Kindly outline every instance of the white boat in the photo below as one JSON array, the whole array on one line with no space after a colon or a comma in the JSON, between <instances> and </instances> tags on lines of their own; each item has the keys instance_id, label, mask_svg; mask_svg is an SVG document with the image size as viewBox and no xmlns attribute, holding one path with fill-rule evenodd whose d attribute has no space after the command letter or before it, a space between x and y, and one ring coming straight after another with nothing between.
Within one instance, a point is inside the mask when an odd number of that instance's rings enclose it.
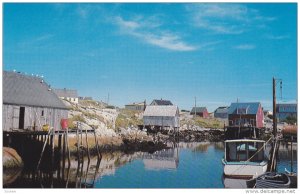
<instances>
[{"instance_id":1,"label":"white boat","mask_svg":"<svg viewBox=\"0 0 300 194\"><path fill-rule=\"evenodd\" d=\"M250 178L264 174L267 170L268 160L265 154L265 141L261 140L251 139L237 139L233 140L225 140L225 155L222 161L224 168L224 174L226 177L245 178Z\"/></svg>"}]
</instances>

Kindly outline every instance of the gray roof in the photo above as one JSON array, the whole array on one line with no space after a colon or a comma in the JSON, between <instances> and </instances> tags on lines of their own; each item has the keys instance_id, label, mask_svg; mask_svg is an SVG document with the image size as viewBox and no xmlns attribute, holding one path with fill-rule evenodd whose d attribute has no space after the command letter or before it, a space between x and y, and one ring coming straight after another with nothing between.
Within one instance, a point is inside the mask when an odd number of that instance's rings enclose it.
<instances>
[{"instance_id":1,"label":"gray roof","mask_svg":"<svg viewBox=\"0 0 300 194\"><path fill-rule=\"evenodd\" d=\"M201 113L208 110L207 109L206 107L193 107L191 111L191 113L194 113L195 111L196 108L196 113Z\"/></svg>"},{"instance_id":2,"label":"gray roof","mask_svg":"<svg viewBox=\"0 0 300 194\"><path fill-rule=\"evenodd\" d=\"M154 101L157 105L173 105L171 101L169 100L161 100L163 99L159 100L156 99L152 101L151 105L153 105Z\"/></svg>"},{"instance_id":3,"label":"gray roof","mask_svg":"<svg viewBox=\"0 0 300 194\"><path fill-rule=\"evenodd\" d=\"M53 89L53 91L58 95L56 96L63 97L78 98L77 91L77 90L68 89L64 88L65 89Z\"/></svg>"},{"instance_id":4,"label":"gray roof","mask_svg":"<svg viewBox=\"0 0 300 194\"><path fill-rule=\"evenodd\" d=\"M167 105L163 106L154 106L150 105L146 107L144 114L144 116L171 116L171 117L175 116L179 114L179 110L177 106L171 106Z\"/></svg>"},{"instance_id":5,"label":"gray roof","mask_svg":"<svg viewBox=\"0 0 300 194\"><path fill-rule=\"evenodd\" d=\"M49 86L40 78L21 74L19 73L3 71L3 104L9 104L18 105L31 106L46 107L64 109L68 109L64 104L52 90L49 90Z\"/></svg>"},{"instance_id":6,"label":"gray roof","mask_svg":"<svg viewBox=\"0 0 300 194\"><path fill-rule=\"evenodd\" d=\"M215 111L215 113L227 113L228 111L228 107L218 107Z\"/></svg>"},{"instance_id":7,"label":"gray roof","mask_svg":"<svg viewBox=\"0 0 300 194\"><path fill-rule=\"evenodd\" d=\"M254 115L257 114L258 110L259 107L261 106L259 102L252 102L248 103L231 103L231 104L228 110L228 114L250 114Z\"/></svg>"}]
</instances>

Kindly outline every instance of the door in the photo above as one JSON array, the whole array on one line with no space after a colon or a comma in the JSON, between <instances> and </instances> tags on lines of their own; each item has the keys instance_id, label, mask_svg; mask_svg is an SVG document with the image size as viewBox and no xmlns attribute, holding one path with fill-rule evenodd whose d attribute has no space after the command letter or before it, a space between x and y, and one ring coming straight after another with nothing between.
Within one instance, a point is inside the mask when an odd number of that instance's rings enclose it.
<instances>
[{"instance_id":1,"label":"door","mask_svg":"<svg viewBox=\"0 0 300 194\"><path fill-rule=\"evenodd\" d=\"M19 129L24 129L24 125L25 115L25 107L20 107L19 118Z\"/></svg>"}]
</instances>

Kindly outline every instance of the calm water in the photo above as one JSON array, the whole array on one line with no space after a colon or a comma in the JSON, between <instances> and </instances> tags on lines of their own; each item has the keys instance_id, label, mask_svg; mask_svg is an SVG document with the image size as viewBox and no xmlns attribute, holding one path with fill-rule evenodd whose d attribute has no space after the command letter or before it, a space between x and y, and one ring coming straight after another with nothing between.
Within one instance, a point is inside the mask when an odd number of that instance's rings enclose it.
<instances>
[{"instance_id":1,"label":"calm water","mask_svg":"<svg viewBox=\"0 0 300 194\"><path fill-rule=\"evenodd\" d=\"M221 161L224 154L224 148L223 143L207 143L184 143L170 144L174 148L157 152L153 154L138 152L131 154L127 154L119 152L104 154L100 164L97 165L97 157L91 158L90 165L86 159L83 165L78 167L78 162L72 159L70 168L58 171L48 174L39 173L38 175L25 172L20 173L17 177L8 181L4 181L4 187L18 188L27 187L83 187L106 188L225 188L241 188L245 187L245 180L223 179L223 167ZM284 172L285 167L290 171L290 148L284 145L280 145L278 171ZM294 171L297 171L296 156L296 146L294 146Z\"/></svg>"}]
</instances>

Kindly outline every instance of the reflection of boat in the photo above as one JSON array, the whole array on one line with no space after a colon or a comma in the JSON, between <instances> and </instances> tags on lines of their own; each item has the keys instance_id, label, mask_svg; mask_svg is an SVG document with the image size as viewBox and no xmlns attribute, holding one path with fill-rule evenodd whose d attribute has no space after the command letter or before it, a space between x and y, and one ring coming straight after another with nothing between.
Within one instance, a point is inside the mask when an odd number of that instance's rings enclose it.
<instances>
[{"instance_id":1,"label":"reflection of boat","mask_svg":"<svg viewBox=\"0 0 300 194\"><path fill-rule=\"evenodd\" d=\"M234 140L225 140L225 155L222 161L224 168L224 172L225 176L230 177L251 178L255 175L256 176L263 174L267 171L267 167L268 163L267 159L265 155L265 141L261 140L249 139L238 139Z\"/></svg>"},{"instance_id":2,"label":"reflection of boat","mask_svg":"<svg viewBox=\"0 0 300 194\"><path fill-rule=\"evenodd\" d=\"M268 172L261 175L256 178L247 181L247 186L250 188L254 188L252 187L259 188L289 188L291 183L290 179L286 174L273 172Z\"/></svg>"},{"instance_id":3,"label":"reflection of boat","mask_svg":"<svg viewBox=\"0 0 300 194\"><path fill-rule=\"evenodd\" d=\"M222 182L223 181L224 188L248 188L246 182L248 180L236 178L230 178L223 176Z\"/></svg>"}]
</instances>

